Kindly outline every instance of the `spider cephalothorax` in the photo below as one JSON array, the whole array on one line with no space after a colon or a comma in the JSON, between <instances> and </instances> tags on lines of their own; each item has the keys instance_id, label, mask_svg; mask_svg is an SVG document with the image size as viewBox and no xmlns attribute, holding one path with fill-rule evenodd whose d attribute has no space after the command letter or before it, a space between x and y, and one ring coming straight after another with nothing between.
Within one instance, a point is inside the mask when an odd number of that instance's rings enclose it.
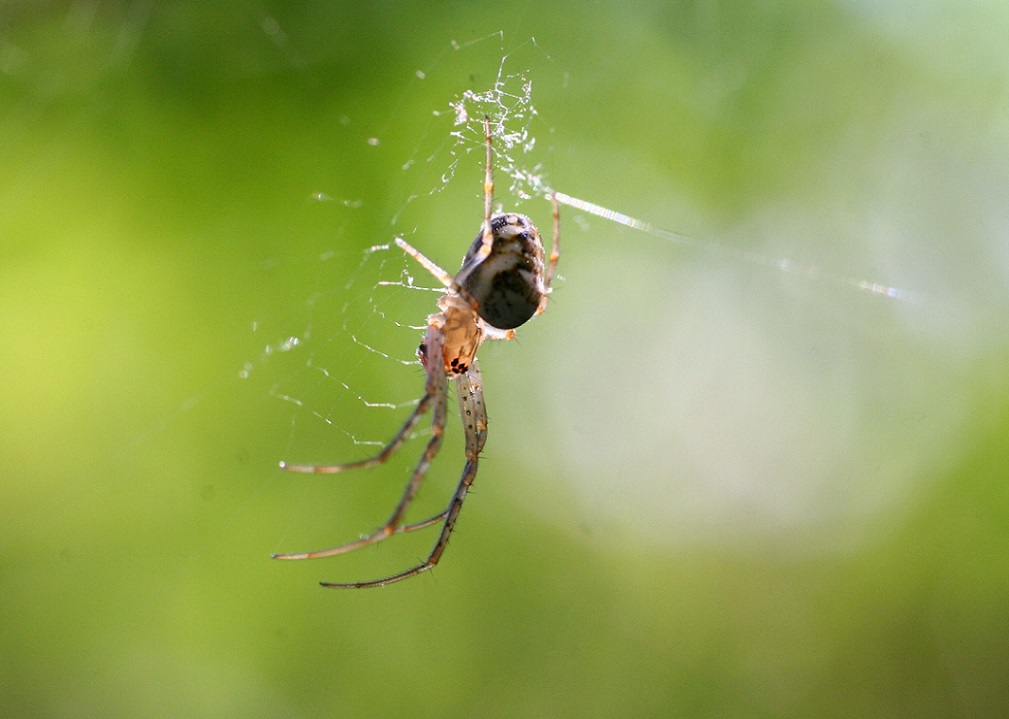
<instances>
[{"instance_id":1,"label":"spider cephalothorax","mask_svg":"<svg viewBox=\"0 0 1009 719\"><path fill-rule=\"evenodd\" d=\"M484 117L486 152L484 191L484 216L481 230L466 255L458 273L454 278L401 238L396 238L397 245L421 264L447 289L438 302L439 311L427 317L427 329L417 354L426 374L425 393L400 430L376 456L356 462L336 465L296 465L280 463L285 470L306 473L334 473L382 464L401 446L426 412L432 410L432 433L394 512L378 530L356 541L328 549L299 553L274 554L274 558L291 560L327 557L342 554L383 540L392 535L441 524L443 528L431 552L422 563L382 579L351 583L321 583L328 588L363 588L380 586L411 577L435 567L444 551L467 492L476 475L479 455L486 441L487 415L476 355L483 339L512 339L516 328L545 309L559 256L560 227L557 198L550 197L553 209L553 248L546 265L540 233L526 216L510 213L491 216L493 189L490 120ZM404 525L403 519L441 445L447 417L448 378L455 379L464 429L466 462L454 495L445 510L428 519Z\"/></svg>"}]
</instances>

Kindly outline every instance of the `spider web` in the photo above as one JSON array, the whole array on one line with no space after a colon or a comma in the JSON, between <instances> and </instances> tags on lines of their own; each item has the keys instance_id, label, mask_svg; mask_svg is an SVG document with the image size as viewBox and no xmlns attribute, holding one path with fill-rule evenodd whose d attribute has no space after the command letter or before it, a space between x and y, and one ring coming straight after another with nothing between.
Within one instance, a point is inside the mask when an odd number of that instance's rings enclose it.
<instances>
[{"instance_id":1,"label":"spider web","mask_svg":"<svg viewBox=\"0 0 1009 719\"><path fill-rule=\"evenodd\" d=\"M319 289L304 302L309 315L302 332L270 344L265 355L298 354L301 364L271 393L292 410L288 460L328 463L362 458L386 442L414 405L424 380L413 354L440 289L427 273L391 243L400 235L451 273L479 228L484 144L483 116L491 117L496 187L494 209L522 210L545 225L548 192L563 204L564 241L556 290L548 312L520 331L520 343L489 343L480 351L492 425L479 485L498 473L520 479L487 492L553 524L560 514L573 533L589 525L672 543L744 533L796 537L833 522L843 535L906 498L926 470L934 469L965 405L947 397L937 412L936 398L922 394L936 368L915 361L913 333L936 319L935 298L909 287L760 249L743 239L763 218L745 218L715 241L697 239L643 219L644 213L583 198L565 186L553 187L547 170L559 159L552 128L536 106L538 78L554 76L553 88L566 86L566 75L533 39L506 51L503 34L449 47L427 68L419 69L402 105L428 104L393 183L386 224L371 245L356 238L358 258L348 279L326 287L331 278L321 271ZM443 489L453 480L462 456L452 401L447 440L431 473ZM391 475L375 505L386 511L420 446L413 441L382 472ZM321 190L316 199L352 214L368 199L339 200ZM678 209L696 225L699 208L681 204ZM381 129L367 140L377 148L388 144ZM479 81L451 78L477 66ZM789 233L777 226L768 247ZM671 197L676 189L660 186L657 197ZM318 258L322 269L335 254Z\"/></svg>"}]
</instances>

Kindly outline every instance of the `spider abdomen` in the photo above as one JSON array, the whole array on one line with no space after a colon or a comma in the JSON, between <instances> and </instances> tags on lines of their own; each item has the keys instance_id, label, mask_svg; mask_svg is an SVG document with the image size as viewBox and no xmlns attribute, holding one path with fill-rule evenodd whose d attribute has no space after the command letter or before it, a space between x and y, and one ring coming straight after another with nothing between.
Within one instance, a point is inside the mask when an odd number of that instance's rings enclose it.
<instances>
[{"instance_id":1,"label":"spider abdomen","mask_svg":"<svg viewBox=\"0 0 1009 719\"><path fill-rule=\"evenodd\" d=\"M479 255L482 244L482 231L477 237L463 261L462 286L478 303L477 312L483 320L493 327L504 330L512 329L523 324L536 314L547 291L543 283L544 253L539 233L529 218L516 213L494 216L491 221L493 244L489 255L480 262Z\"/></svg>"}]
</instances>

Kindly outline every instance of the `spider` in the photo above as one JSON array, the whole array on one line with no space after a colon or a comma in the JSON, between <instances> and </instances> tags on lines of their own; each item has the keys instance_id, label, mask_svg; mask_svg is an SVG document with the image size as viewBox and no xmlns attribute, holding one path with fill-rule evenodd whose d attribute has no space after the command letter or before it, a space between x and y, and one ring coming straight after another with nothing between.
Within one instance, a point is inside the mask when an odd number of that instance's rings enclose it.
<instances>
[{"instance_id":1,"label":"spider","mask_svg":"<svg viewBox=\"0 0 1009 719\"><path fill-rule=\"evenodd\" d=\"M394 240L401 249L416 260L447 289L437 302L439 311L427 317L427 330L416 354L426 374L424 394L401 428L377 455L364 460L338 465L307 465L280 463L281 468L292 472L333 474L382 464L404 443L423 416L432 410L432 434L390 518L373 533L337 547L309 552L274 554L272 558L288 560L311 559L344 554L381 541L393 535L441 524L441 533L426 559L413 567L381 579L350 583L320 582L326 588L372 588L400 581L434 568L442 556L469 489L477 473L478 459L487 437L487 415L476 354L484 339L514 339L516 328L545 310L559 257L560 225L558 201L552 194L546 195L552 204L553 242L549 261L544 265L544 250L539 232L527 216L511 213L491 216L493 188L490 118L484 117L486 156L484 186L484 215L481 229L464 258L460 270L453 277L400 237ZM416 523L403 524L404 517L441 445L447 418L448 381L455 379L465 438L465 464L456 489L447 507L436 515Z\"/></svg>"}]
</instances>

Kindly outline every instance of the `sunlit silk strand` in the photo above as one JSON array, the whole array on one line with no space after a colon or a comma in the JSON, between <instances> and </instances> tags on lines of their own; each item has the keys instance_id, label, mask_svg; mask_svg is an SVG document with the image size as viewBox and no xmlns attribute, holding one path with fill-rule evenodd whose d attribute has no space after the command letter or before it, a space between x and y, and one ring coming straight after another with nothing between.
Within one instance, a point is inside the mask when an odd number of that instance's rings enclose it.
<instances>
[{"instance_id":1,"label":"sunlit silk strand","mask_svg":"<svg viewBox=\"0 0 1009 719\"><path fill-rule=\"evenodd\" d=\"M698 248L710 253L719 254L758 265L772 267L784 272L800 274L812 279L845 285L858 290L900 301L918 304L922 298L916 293L898 288L822 270L816 267L794 262L787 258L776 259L765 255L727 248L716 243L698 240L681 234L666 230L614 210L559 192L552 192L553 196L560 203L654 236L677 243Z\"/></svg>"}]
</instances>

